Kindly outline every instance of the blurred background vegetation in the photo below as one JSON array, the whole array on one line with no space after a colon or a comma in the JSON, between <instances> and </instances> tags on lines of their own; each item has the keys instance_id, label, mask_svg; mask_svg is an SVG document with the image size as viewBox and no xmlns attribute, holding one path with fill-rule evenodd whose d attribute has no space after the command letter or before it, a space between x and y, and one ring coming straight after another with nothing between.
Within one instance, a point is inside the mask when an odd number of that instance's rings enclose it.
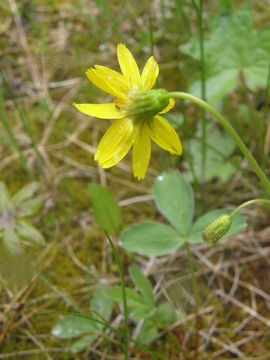
<instances>
[{"instance_id":1,"label":"blurred background vegetation","mask_svg":"<svg viewBox=\"0 0 270 360\"><path fill-rule=\"evenodd\" d=\"M0 131L1 211L8 206L11 197L29 183L39 182L39 191L34 184L21 201L28 199L27 208L31 214L31 229L24 224L24 231L38 247L23 243L24 252L15 254L11 259L1 252L0 358L55 359L121 359L122 349L117 336L105 334L77 355L70 352L70 341L58 339L50 332L61 313L79 310L88 313L93 294L100 284L119 284L117 268L103 233L94 219L88 183L97 183L107 187L122 208L123 228L138 221L149 219L163 221L153 204L152 188L155 177L163 170L176 166L192 185L198 205L195 210L198 216L204 210L239 205L242 201L262 195L261 186L245 160L240 155L232 141L219 127L210 122L207 128L207 156L204 187L201 191L200 121L202 112L191 104L178 103L167 118L177 130L184 146L183 156L179 160L155 148L146 179L139 183L132 177L130 155L117 166L107 171L98 168L93 159L94 149L109 123L82 115L72 107L72 102L106 102L110 99L90 83L84 75L86 69L97 63L118 70L116 44L122 42L132 51L141 69L150 55L154 54L160 66L159 86L171 91L179 90L200 94L201 66L199 48L198 2L185 0L120 1L92 0L5 0L0 2ZM235 357L246 359L270 359L269 309L270 305L269 288L270 273L269 268L270 237L269 210L260 206L244 211L250 220L248 230L211 250L201 244L194 248L202 300L202 320L200 326L200 359L229 359ZM270 51L270 1L220 1L204 1L202 17L205 51L204 73L206 80L206 98L229 119L269 177L270 121L269 115ZM176 309L178 321L176 326L160 332L158 338L149 346L159 359L192 359L194 346L193 300L186 254L181 249L172 255L160 258L146 258L119 250L125 269L135 261L150 279L157 299L165 298ZM136 347L131 358L144 359L152 358ZM115 306L111 321L119 327L118 310ZM13 234L8 234L13 243L19 241ZM0 219L1 237L3 221L3 215ZM12 222L20 215L12 214Z\"/></svg>"}]
</instances>

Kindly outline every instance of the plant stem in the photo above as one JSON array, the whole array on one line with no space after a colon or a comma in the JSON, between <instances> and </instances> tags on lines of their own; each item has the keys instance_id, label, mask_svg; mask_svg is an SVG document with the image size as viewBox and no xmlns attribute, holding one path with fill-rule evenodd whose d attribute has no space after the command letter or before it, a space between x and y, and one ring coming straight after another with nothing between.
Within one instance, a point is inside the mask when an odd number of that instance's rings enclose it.
<instances>
[{"instance_id":1,"label":"plant stem","mask_svg":"<svg viewBox=\"0 0 270 360\"><path fill-rule=\"evenodd\" d=\"M270 200L264 199L253 199L248 201L247 201L243 203L239 206L231 213L230 217L233 218L242 208L243 210L243 208L256 203L264 203L270 205Z\"/></svg>"},{"instance_id":2,"label":"plant stem","mask_svg":"<svg viewBox=\"0 0 270 360\"><path fill-rule=\"evenodd\" d=\"M226 119L210 105L206 102L190 94L182 92L169 92L168 95L169 98L173 97L174 98L182 99L191 101L197 105L204 109L213 115L230 135L231 135L237 145L243 154L247 159L254 170L260 179L264 187L269 194L270 192L270 183L263 171L240 137L238 134Z\"/></svg>"},{"instance_id":3,"label":"plant stem","mask_svg":"<svg viewBox=\"0 0 270 360\"><path fill-rule=\"evenodd\" d=\"M200 61L201 83L201 95L203 100L206 101L206 89L205 74L204 51L204 43L203 20L202 14L203 10L203 1L201 0L199 1L198 14L199 35L200 53ZM201 161L202 159L201 166L201 184L202 204L202 208L204 204L204 187L205 177L206 155L206 150L207 152L206 143L206 114L205 109L202 108L202 125L201 146L202 154Z\"/></svg>"},{"instance_id":4,"label":"plant stem","mask_svg":"<svg viewBox=\"0 0 270 360\"><path fill-rule=\"evenodd\" d=\"M122 292L123 300L124 323L124 341L123 345L124 351L124 356L125 360L128 360L128 321L127 302L125 284L124 274L122 266L116 250L112 240L111 239L108 233L104 230L104 231L109 242L116 262L119 270L121 283Z\"/></svg>"},{"instance_id":5,"label":"plant stem","mask_svg":"<svg viewBox=\"0 0 270 360\"><path fill-rule=\"evenodd\" d=\"M195 321L196 325L195 340L195 344L194 349L195 347L195 352L194 359L196 360L198 357L199 337L199 318L198 314L199 308L199 295L196 277L195 274L195 269L193 260L188 241L185 242L186 251L187 249L188 260L192 278L192 282L193 292L195 300Z\"/></svg>"}]
</instances>

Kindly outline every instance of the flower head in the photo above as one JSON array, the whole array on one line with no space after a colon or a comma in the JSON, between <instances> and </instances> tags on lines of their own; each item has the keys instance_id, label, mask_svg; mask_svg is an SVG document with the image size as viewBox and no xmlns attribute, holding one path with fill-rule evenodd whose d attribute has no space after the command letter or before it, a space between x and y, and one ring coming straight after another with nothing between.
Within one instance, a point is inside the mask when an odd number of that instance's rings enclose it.
<instances>
[{"instance_id":1,"label":"flower head","mask_svg":"<svg viewBox=\"0 0 270 360\"><path fill-rule=\"evenodd\" d=\"M202 233L202 239L209 244L213 245L218 241L230 230L232 223L232 217L226 214L222 215L216 219L209 225L207 227Z\"/></svg>"},{"instance_id":2,"label":"flower head","mask_svg":"<svg viewBox=\"0 0 270 360\"><path fill-rule=\"evenodd\" d=\"M133 158L132 160L134 176L139 179L143 179L147 170L151 154L151 139L165 150L178 155L182 154L182 147L177 134L170 124L160 115L169 111L174 105L174 100L169 98L166 91L161 89L155 90L151 90L154 85L159 72L159 68L157 63L153 56L148 59L141 74L140 73L136 62L130 51L122 44L118 44L117 49L117 55L122 74L115 71L107 67L95 65L95 67L87 70L86 74L90 81L99 88L113 96L113 102L105 104L73 104L82 113L102 119L112 119L116 120L110 126L102 138L96 150L95 159L102 168L109 168L121 161L133 145Z\"/></svg>"}]
</instances>

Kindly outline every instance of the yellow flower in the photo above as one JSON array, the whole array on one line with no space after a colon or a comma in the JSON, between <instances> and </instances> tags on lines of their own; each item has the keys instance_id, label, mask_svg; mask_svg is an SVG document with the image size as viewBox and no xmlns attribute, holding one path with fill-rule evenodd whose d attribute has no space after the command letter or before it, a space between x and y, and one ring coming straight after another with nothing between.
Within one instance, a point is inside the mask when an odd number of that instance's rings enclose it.
<instances>
[{"instance_id":1,"label":"yellow flower","mask_svg":"<svg viewBox=\"0 0 270 360\"><path fill-rule=\"evenodd\" d=\"M174 105L174 100L167 97L165 90L151 90L154 85L159 72L159 68L157 63L152 55L148 60L141 74L140 73L136 62L130 51L122 44L118 44L117 49L117 55L122 74L103 66L96 65L85 72L91 82L104 91L112 95L114 99L112 103L102 104L72 104L82 113L102 119L112 119L116 120L110 126L102 138L96 150L95 159L101 167L106 168L112 167L125 157L133 145L133 158L132 160L134 176L140 180L144 178L147 170L151 154L151 139L165 150L178 155L182 154L182 147L177 134L170 124L160 115L169 111Z\"/></svg>"}]
</instances>

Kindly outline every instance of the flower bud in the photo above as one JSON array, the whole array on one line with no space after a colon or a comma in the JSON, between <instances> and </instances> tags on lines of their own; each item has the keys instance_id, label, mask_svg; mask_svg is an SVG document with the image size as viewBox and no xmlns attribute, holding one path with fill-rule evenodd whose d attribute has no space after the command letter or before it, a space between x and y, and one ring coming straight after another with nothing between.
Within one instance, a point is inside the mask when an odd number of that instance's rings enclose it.
<instances>
[{"instance_id":1,"label":"flower bud","mask_svg":"<svg viewBox=\"0 0 270 360\"><path fill-rule=\"evenodd\" d=\"M228 232L230 228L232 223L232 219L231 216L227 215L222 215L215 220L209 225L207 227L202 233L202 239L209 244L213 245L219 240Z\"/></svg>"},{"instance_id":2,"label":"flower bud","mask_svg":"<svg viewBox=\"0 0 270 360\"><path fill-rule=\"evenodd\" d=\"M155 115L159 113L165 108L166 108L169 103L169 98L167 95L167 91L163 89L152 89L154 90L137 91L130 95L132 99L132 104L126 106L127 115L133 119L134 121L147 120L151 118Z\"/></svg>"}]
</instances>

